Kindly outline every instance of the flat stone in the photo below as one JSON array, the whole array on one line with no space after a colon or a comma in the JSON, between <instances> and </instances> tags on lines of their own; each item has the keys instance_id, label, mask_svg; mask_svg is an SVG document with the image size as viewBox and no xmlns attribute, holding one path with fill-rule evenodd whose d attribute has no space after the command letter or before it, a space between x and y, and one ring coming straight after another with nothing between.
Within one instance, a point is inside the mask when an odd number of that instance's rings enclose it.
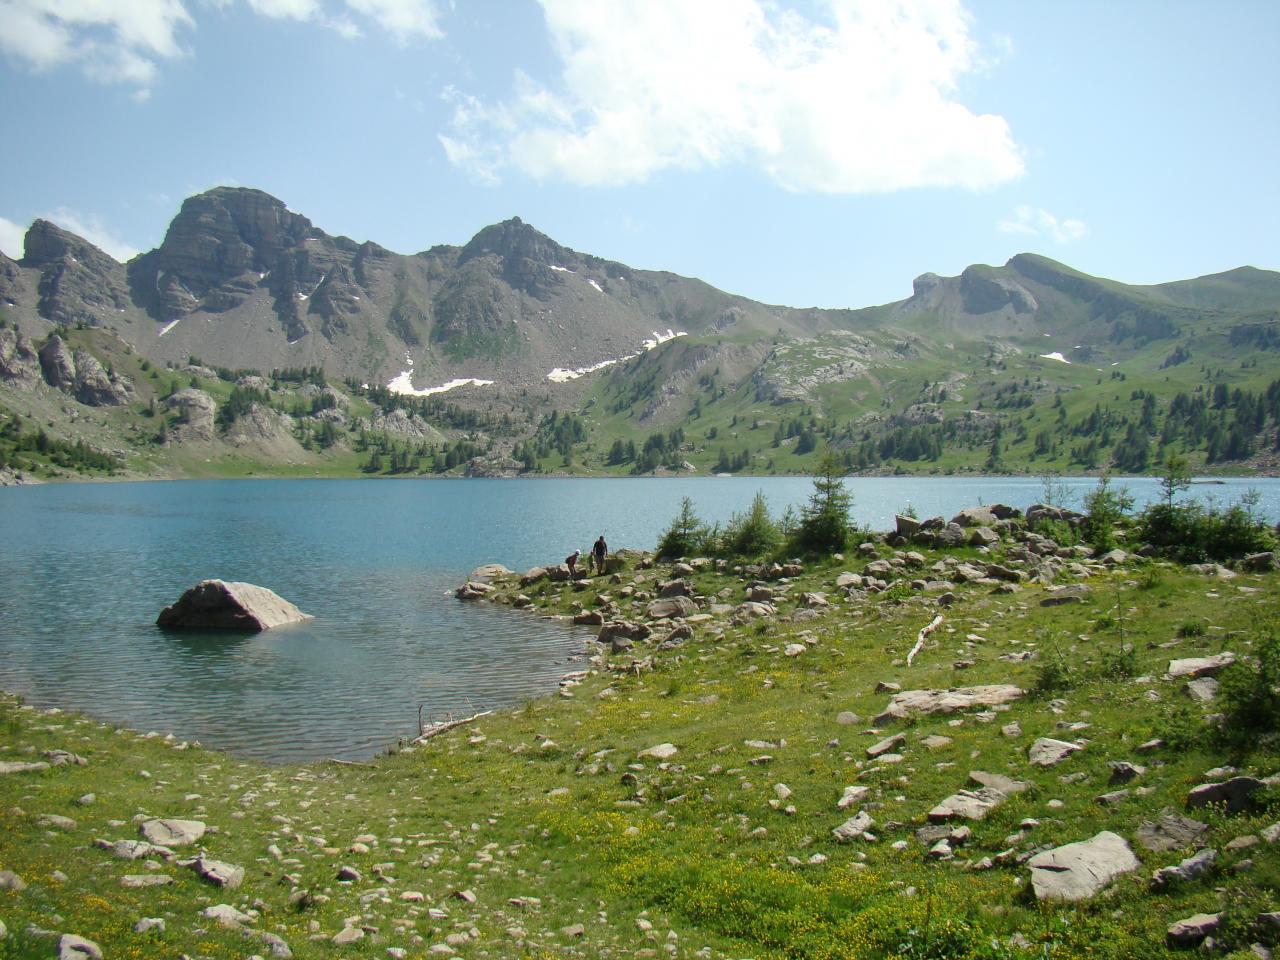
<instances>
[{"instance_id":1,"label":"flat stone","mask_svg":"<svg viewBox=\"0 0 1280 960\"><path fill-rule=\"evenodd\" d=\"M1224 804L1227 813L1235 813L1246 808L1249 804L1253 793L1265 786L1261 781L1253 777L1241 776L1220 782L1210 782L1193 788L1188 794L1187 807L1191 809L1212 804Z\"/></svg>"},{"instance_id":2,"label":"flat stone","mask_svg":"<svg viewBox=\"0 0 1280 960\"><path fill-rule=\"evenodd\" d=\"M37 819L37 825L56 829L67 830L73 830L76 826L75 820L64 816L53 814L42 814Z\"/></svg>"},{"instance_id":3,"label":"flat stone","mask_svg":"<svg viewBox=\"0 0 1280 960\"><path fill-rule=\"evenodd\" d=\"M1221 923L1221 914L1206 914L1200 913L1171 924L1168 928L1166 938L1166 945L1172 948L1196 946L1212 933L1218 929Z\"/></svg>"},{"instance_id":4,"label":"flat stone","mask_svg":"<svg viewBox=\"0 0 1280 960\"><path fill-rule=\"evenodd\" d=\"M844 788L842 795L837 804L837 809L842 811L860 802L871 793L871 789L869 786L861 785L851 785Z\"/></svg>"},{"instance_id":5,"label":"flat stone","mask_svg":"<svg viewBox=\"0 0 1280 960\"><path fill-rule=\"evenodd\" d=\"M924 737L921 741L921 744L930 750L935 750L945 748L953 743L952 738L937 734Z\"/></svg>"},{"instance_id":6,"label":"flat stone","mask_svg":"<svg viewBox=\"0 0 1280 960\"><path fill-rule=\"evenodd\" d=\"M1050 588L1041 600L1040 605L1046 607L1083 602L1089 594L1088 588L1080 584L1071 584L1069 585Z\"/></svg>"},{"instance_id":7,"label":"flat stone","mask_svg":"<svg viewBox=\"0 0 1280 960\"><path fill-rule=\"evenodd\" d=\"M8 870L0 870L0 890L11 890L16 892L20 892L26 888L26 883L19 875L12 871Z\"/></svg>"},{"instance_id":8,"label":"flat stone","mask_svg":"<svg viewBox=\"0 0 1280 960\"><path fill-rule=\"evenodd\" d=\"M1152 887L1161 890L1174 881L1191 881L1209 871L1217 860L1217 852L1209 847L1198 851L1194 855L1183 860L1177 865L1160 868L1152 875Z\"/></svg>"},{"instance_id":9,"label":"flat stone","mask_svg":"<svg viewBox=\"0 0 1280 960\"><path fill-rule=\"evenodd\" d=\"M831 831L837 841L846 842L860 838L875 825L875 820L863 810Z\"/></svg>"},{"instance_id":10,"label":"flat stone","mask_svg":"<svg viewBox=\"0 0 1280 960\"><path fill-rule=\"evenodd\" d=\"M0 761L0 775L33 772L37 772L50 769L50 764L42 761L25 762L19 761Z\"/></svg>"},{"instance_id":11,"label":"flat stone","mask_svg":"<svg viewBox=\"0 0 1280 960\"><path fill-rule=\"evenodd\" d=\"M95 942L73 934L64 934L59 938L58 949L59 960L102 960L103 956L102 950Z\"/></svg>"},{"instance_id":12,"label":"flat stone","mask_svg":"<svg viewBox=\"0 0 1280 960\"><path fill-rule=\"evenodd\" d=\"M138 875L130 874L121 877L121 886L130 889L139 889L169 885L174 882L174 877L163 874L150 874Z\"/></svg>"},{"instance_id":13,"label":"flat stone","mask_svg":"<svg viewBox=\"0 0 1280 960\"><path fill-rule=\"evenodd\" d=\"M365 935L364 931L359 927L345 926L342 930L331 939L332 943L339 946L346 945L357 942L363 939Z\"/></svg>"},{"instance_id":14,"label":"flat stone","mask_svg":"<svg viewBox=\"0 0 1280 960\"><path fill-rule=\"evenodd\" d=\"M1156 821L1145 821L1135 830L1135 838L1140 845L1153 852L1163 852L1193 845L1199 842L1207 833L1210 827L1206 824L1180 815L1171 808L1165 808Z\"/></svg>"},{"instance_id":15,"label":"flat stone","mask_svg":"<svg viewBox=\"0 0 1280 960\"><path fill-rule=\"evenodd\" d=\"M940 823L957 817L973 820L982 820L990 812L1005 802L1007 795L998 790L985 787L975 791L962 790L946 798L928 812L928 818L931 822Z\"/></svg>"},{"instance_id":16,"label":"flat stone","mask_svg":"<svg viewBox=\"0 0 1280 960\"><path fill-rule=\"evenodd\" d=\"M1088 840L1064 845L1038 854L1028 860L1033 888L1037 899L1084 900L1093 896L1115 877L1138 869L1141 865L1124 838L1110 831L1103 831Z\"/></svg>"},{"instance_id":17,"label":"flat stone","mask_svg":"<svg viewBox=\"0 0 1280 960\"><path fill-rule=\"evenodd\" d=\"M979 770L974 770L969 773L970 780L982 787L997 790L1009 797L1026 791L1030 786L1028 782L1014 779L1001 774L991 773Z\"/></svg>"},{"instance_id":18,"label":"flat stone","mask_svg":"<svg viewBox=\"0 0 1280 960\"><path fill-rule=\"evenodd\" d=\"M873 759L882 755L890 752L896 747L905 743L906 739L905 734L900 733L884 739L873 745L867 748L865 752L868 757Z\"/></svg>"},{"instance_id":19,"label":"flat stone","mask_svg":"<svg viewBox=\"0 0 1280 960\"><path fill-rule=\"evenodd\" d=\"M650 758L660 760L665 760L675 756L678 752L678 748L670 742L659 744L639 752L638 757L643 758Z\"/></svg>"},{"instance_id":20,"label":"flat stone","mask_svg":"<svg viewBox=\"0 0 1280 960\"><path fill-rule=\"evenodd\" d=\"M218 904L206 908L201 911L201 916L214 920L224 926L233 927L252 922L253 918L229 904Z\"/></svg>"},{"instance_id":21,"label":"flat stone","mask_svg":"<svg viewBox=\"0 0 1280 960\"><path fill-rule=\"evenodd\" d=\"M1115 785L1127 783L1140 776L1147 770L1144 766L1131 763L1127 761L1108 761L1108 765L1112 771L1108 783Z\"/></svg>"},{"instance_id":22,"label":"flat stone","mask_svg":"<svg viewBox=\"0 0 1280 960\"><path fill-rule=\"evenodd\" d=\"M181 866L188 866L196 872L201 878L214 885L227 889L234 889L240 886L243 881L245 872L243 868L232 864L200 856L192 860L182 862Z\"/></svg>"},{"instance_id":23,"label":"flat stone","mask_svg":"<svg viewBox=\"0 0 1280 960\"><path fill-rule=\"evenodd\" d=\"M647 610L648 618L652 620L679 618L687 617L697 612L697 606L692 600L684 596L674 596L657 600L650 604Z\"/></svg>"},{"instance_id":24,"label":"flat stone","mask_svg":"<svg viewBox=\"0 0 1280 960\"><path fill-rule=\"evenodd\" d=\"M1191 679L1208 676L1215 676L1220 670L1236 661L1236 654L1228 651L1214 656L1198 658L1188 658L1171 660L1168 669L1168 674L1171 679Z\"/></svg>"},{"instance_id":25,"label":"flat stone","mask_svg":"<svg viewBox=\"0 0 1280 960\"><path fill-rule=\"evenodd\" d=\"M1188 697L1199 703L1210 703L1217 698L1221 686L1219 681L1212 677L1205 676L1188 681L1184 687L1184 691Z\"/></svg>"},{"instance_id":26,"label":"flat stone","mask_svg":"<svg viewBox=\"0 0 1280 960\"><path fill-rule=\"evenodd\" d=\"M1029 761L1032 765L1046 767L1055 765L1074 753L1082 749L1080 745L1050 738L1038 738L1029 749Z\"/></svg>"},{"instance_id":27,"label":"flat stone","mask_svg":"<svg viewBox=\"0 0 1280 960\"><path fill-rule=\"evenodd\" d=\"M139 826L139 831L144 838L151 843L168 847L187 845L198 842L203 836L207 828L203 822L191 820L167 819L154 819L145 821Z\"/></svg>"},{"instance_id":28,"label":"flat stone","mask_svg":"<svg viewBox=\"0 0 1280 960\"><path fill-rule=\"evenodd\" d=\"M872 723L877 727L916 716L938 713L947 714L974 707L984 707L1001 705L1024 696L1026 691L1016 686L1007 684L997 684L956 688L948 690L917 690L905 691L894 694L886 708Z\"/></svg>"},{"instance_id":29,"label":"flat stone","mask_svg":"<svg viewBox=\"0 0 1280 960\"><path fill-rule=\"evenodd\" d=\"M133 928L135 933L145 933L150 930L154 929L162 933L166 931L166 921L162 918L140 918L135 924Z\"/></svg>"},{"instance_id":30,"label":"flat stone","mask_svg":"<svg viewBox=\"0 0 1280 960\"><path fill-rule=\"evenodd\" d=\"M178 601L162 611L156 621L158 626L169 629L228 630L255 632L312 619L293 604L266 588L247 583L211 579L202 581L186 591Z\"/></svg>"}]
</instances>

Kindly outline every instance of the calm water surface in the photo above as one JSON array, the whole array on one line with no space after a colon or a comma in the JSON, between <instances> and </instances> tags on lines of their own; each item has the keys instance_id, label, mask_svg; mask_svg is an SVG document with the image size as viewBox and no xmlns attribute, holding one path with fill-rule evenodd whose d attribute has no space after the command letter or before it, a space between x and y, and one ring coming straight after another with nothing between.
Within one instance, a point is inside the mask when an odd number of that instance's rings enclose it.
<instances>
[{"instance_id":1,"label":"calm water surface","mask_svg":"<svg viewBox=\"0 0 1280 960\"><path fill-rule=\"evenodd\" d=\"M688 495L703 519L724 523L763 490L774 513L805 503L813 487L805 478L512 480L264 480L62 485L0 489L0 688L22 694L34 705L76 708L137 729L166 731L241 755L274 761L365 757L415 731L419 704L431 716L509 705L552 690L560 676L578 667L588 631L513 611L456 602L450 592L476 565L497 561L515 569L555 562L604 533L612 547L652 547ZM168 634L153 626L158 611L196 582L210 576L267 585L317 618L304 624L248 636ZM871 478L849 480L856 522L887 530L895 513L910 504L921 518L997 501L1023 508L1043 497L1042 481L1023 478ZM1252 488L1262 494L1258 509L1272 521L1280 519L1280 480L1252 479L1193 487L1192 494L1231 503ZM1158 495L1156 480L1123 481L1142 503ZM1095 481L1069 478L1060 483L1076 504Z\"/></svg>"}]
</instances>

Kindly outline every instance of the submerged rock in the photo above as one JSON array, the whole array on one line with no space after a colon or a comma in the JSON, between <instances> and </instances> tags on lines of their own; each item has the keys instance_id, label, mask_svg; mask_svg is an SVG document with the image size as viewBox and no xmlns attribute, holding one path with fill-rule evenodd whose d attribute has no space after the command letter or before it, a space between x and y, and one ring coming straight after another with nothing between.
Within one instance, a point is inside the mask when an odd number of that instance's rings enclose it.
<instances>
[{"instance_id":1,"label":"submerged rock","mask_svg":"<svg viewBox=\"0 0 1280 960\"><path fill-rule=\"evenodd\" d=\"M204 629L254 632L310 619L311 615L305 613L267 588L248 583L212 579L203 581L186 591L178 601L161 612L156 622L158 626L174 629Z\"/></svg>"}]
</instances>

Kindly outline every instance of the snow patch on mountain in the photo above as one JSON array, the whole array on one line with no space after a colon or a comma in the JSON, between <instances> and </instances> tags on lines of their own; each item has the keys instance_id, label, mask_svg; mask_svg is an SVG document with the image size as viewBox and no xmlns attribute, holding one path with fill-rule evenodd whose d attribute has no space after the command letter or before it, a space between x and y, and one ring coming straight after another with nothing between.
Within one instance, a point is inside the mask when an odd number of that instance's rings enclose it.
<instances>
[{"instance_id":1,"label":"snow patch on mountain","mask_svg":"<svg viewBox=\"0 0 1280 960\"><path fill-rule=\"evenodd\" d=\"M658 346L677 337L686 336L686 332L676 332L669 328L665 333L654 331L652 337L643 341L641 350L623 357L604 360L590 366L572 369L555 368L547 375L547 379L553 382L562 383L577 379L582 376L634 358L654 349Z\"/></svg>"}]
</instances>

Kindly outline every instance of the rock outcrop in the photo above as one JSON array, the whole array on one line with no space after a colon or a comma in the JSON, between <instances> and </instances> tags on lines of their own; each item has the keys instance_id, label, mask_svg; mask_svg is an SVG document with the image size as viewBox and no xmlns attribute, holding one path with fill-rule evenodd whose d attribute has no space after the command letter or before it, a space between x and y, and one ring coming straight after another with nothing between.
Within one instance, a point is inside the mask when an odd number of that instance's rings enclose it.
<instances>
[{"instance_id":1,"label":"rock outcrop","mask_svg":"<svg viewBox=\"0 0 1280 960\"><path fill-rule=\"evenodd\" d=\"M163 610L156 621L158 626L170 629L220 630L254 632L311 619L311 615L305 613L270 590L253 584L212 579L203 581L185 592L177 602Z\"/></svg>"}]
</instances>

